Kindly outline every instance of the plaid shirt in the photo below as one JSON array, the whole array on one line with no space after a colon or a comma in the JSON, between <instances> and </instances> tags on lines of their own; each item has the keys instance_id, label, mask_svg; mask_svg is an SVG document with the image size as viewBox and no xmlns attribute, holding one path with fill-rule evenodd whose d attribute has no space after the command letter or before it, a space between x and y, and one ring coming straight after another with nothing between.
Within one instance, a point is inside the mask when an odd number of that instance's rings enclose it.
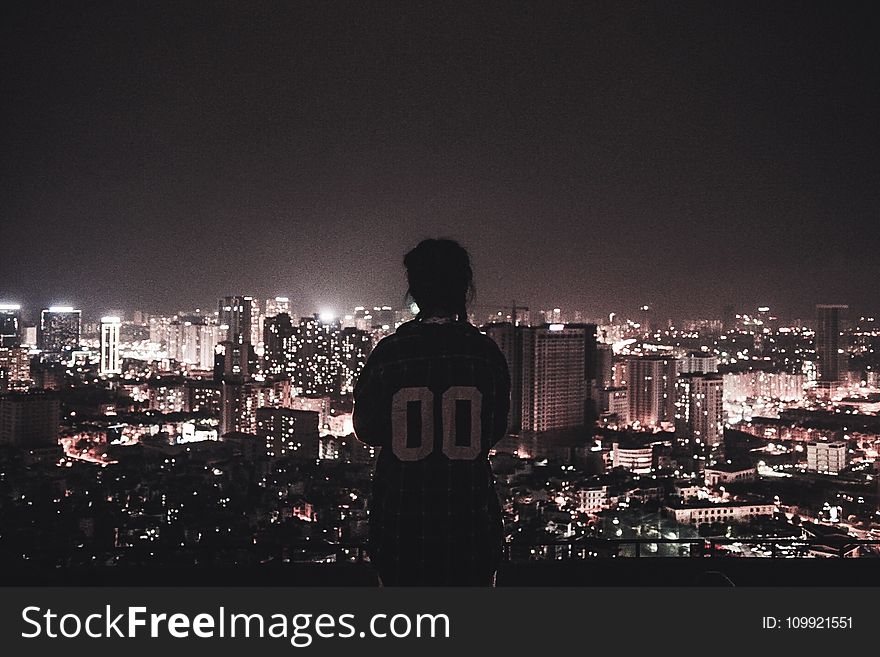
<instances>
[{"instance_id":1,"label":"plaid shirt","mask_svg":"<svg viewBox=\"0 0 880 657\"><path fill-rule=\"evenodd\" d=\"M487 453L506 432L510 398L510 380L506 360L495 343L467 322L428 323L415 320L404 324L374 348L354 389L354 426L357 437L367 444L383 447L378 458L370 507L370 551L385 584L487 584L499 563L502 535L501 515Z\"/></svg>"}]
</instances>

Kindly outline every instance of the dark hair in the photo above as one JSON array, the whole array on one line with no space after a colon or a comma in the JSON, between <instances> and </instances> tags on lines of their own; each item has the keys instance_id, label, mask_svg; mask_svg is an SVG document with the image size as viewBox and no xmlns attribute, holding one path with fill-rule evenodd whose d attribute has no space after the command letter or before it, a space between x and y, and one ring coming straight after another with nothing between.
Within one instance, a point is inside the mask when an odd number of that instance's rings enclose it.
<instances>
[{"instance_id":1,"label":"dark hair","mask_svg":"<svg viewBox=\"0 0 880 657\"><path fill-rule=\"evenodd\" d=\"M467 304L474 295L473 275L468 252L454 240L446 239L425 239L405 255L404 260L408 282L408 295L419 307L418 319L424 317L427 312L448 312L455 313L460 321L467 321Z\"/></svg>"}]
</instances>

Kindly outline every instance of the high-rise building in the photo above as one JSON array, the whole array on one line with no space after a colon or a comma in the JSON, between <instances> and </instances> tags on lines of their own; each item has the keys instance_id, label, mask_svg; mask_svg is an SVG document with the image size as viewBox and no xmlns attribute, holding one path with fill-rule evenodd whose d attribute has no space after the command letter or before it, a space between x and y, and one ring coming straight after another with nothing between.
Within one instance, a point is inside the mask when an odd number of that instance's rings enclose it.
<instances>
[{"instance_id":1,"label":"high-rise building","mask_svg":"<svg viewBox=\"0 0 880 657\"><path fill-rule=\"evenodd\" d=\"M846 343L843 331L843 325L848 305L821 304L816 306L817 320L815 335L817 362L817 379L820 386L830 386L845 379L848 368L848 357L846 351Z\"/></svg>"},{"instance_id":2,"label":"high-rise building","mask_svg":"<svg viewBox=\"0 0 880 657\"><path fill-rule=\"evenodd\" d=\"M596 358L595 379L596 387L600 389L611 386L613 377L613 352L612 345L605 343L598 343L596 349Z\"/></svg>"},{"instance_id":3,"label":"high-rise building","mask_svg":"<svg viewBox=\"0 0 880 657\"><path fill-rule=\"evenodd\" d=\"M266 300L265 305L265 317L267 318L276 316L282 313L285 313L291 316L291 305L288 297L279 297L281 296Z\"/></svg>"},{"instance_id":4,"label":"high-rise building","mask_svg":"<svg viewBox=\"0 0 880 657\"><path fill-rule=\"evenodd\" d=\"M266 452L268 456L311 460L319 458L319 446L318 413L314 411L285 408L258 408L256 412L257 436L266 441Z\"/></svg>"},{"instance_id":5,"label":"high-rise building","mask_svg":"<svg viewBox=\"0 0 880 657\"><path fill-rule=\"evenodd\" d=\"M120 344L120 333L121 321L118 316L106 316L101 318L100 347L100 372L103 375L116 374L121 374Z\"/></svg>"},{"instance_id":6,"label":"high-rise building","mask_svg":"<svg viewBox=\"0 0 880 657\"><path fill-rule=\"evenodd\" d=\"M203 317L194 316L173 321L167 326L167 352L169 357L185 365L204 370L211 370L214 366L215 352L218 342L220 330L218 326L210 323Z\"/></svg>"},{"instance_id":7,"label":"high-rise building","mask_svg":"<svg viewBox=\"0 0 880 657\"><path fill-rule=\"evenodd\" d=\"M712 447L720 444L723 438L724 413L723 408L723 377L716 373L683 373L675 381L675 420L677 430L699 443Z\"/></svg>"},{"instance_id":8,"label":"high-rise building","mask_svg":"<svg viewBox=\"0 0 880 657\"><path fill-rule=\"evenodd\" d=\"M287 379L275 381L247 382L224 380L221 384L221 398L220 435L231 432L257 433L257 410L265 408L280 408L289 406L290 400L290 385Z\"/></svg>"},{"instance_id":9,"label":"high-rise building","mask_svg":"<svg viewBox=\"0 0 880 657\"><path fill-rule=\"evenodd\" d=\"M679 360L678 369L679 373L713 373L718 371L718 357L712 354L701 352L692 352Z\"/></svg>"},{"instance_id":10,"label":"high-rise building","mask_svg":"<svg viewBox=\"0 0 880 657\"><path fill-rule=\"evenodd\" d=\"M267 320L280 314L287 314L292 320L291 305L288 297L279 297L272 299L266 299L264 307L264 312L260 314L259 333L261 342L265 345L265 328Z\"/></svg>"},{"instance_id":11,"label":"high-rise building","mask_svg":"<svg viewBox=\"0 0 880 657\"><path fill-rule=\"evenodd\" d=\"M251 343L252 327L252 318L254 314L253 296L229 296L219 300L218 317L218 322L221 332L220 337L221 341L229 341L239 344L246 342Z\"/></svg>"},{"instance_id":12,"label":"high-rise building","mask_svg":"<svg viewBox=\"0 0 880 657\"><path fill-rule=\"evenodd\" d=\"M281 312L274 315L267 316L264 323L263 338L264 349L263 360L263 370L266 375L278 376L288 374L288 352L294 333L294 328L290 316L285 312Z\"/></svg>"},{"instance_id":13,"label":"high-rise building","mask_svg":"<svg viewBox=\"0 0 880 657\"><path fill-rule=\"evenodd\" d=\"M147 389L150 409L164 413L177 413L185 410L187 402L187 393L183 376L162 376L149 380Z\"/></svg>"},{"instance_id":14,"label":"high-rise building","mask_svg":"<svg viewBox=\"0 0 880 657\"><path fill-rule=\"evenodd\" d=\"M254 369L256 357L250 342L238 343L231 341L223 341L216 345L214 359L214 379L227 381L242 382L249 380Z\"/></svg>"},{"instance_id":15,"label":"high-rise building","mask_svg":"<svg viewBox=\"0 0 880 657\"><path fill-rule=\"evenodd\" d=\"M20 447L44 447L56 444L60 423L60 400L55 393L42 391L26 393L9 393L0 395L0 445Z\"/></svg>"},{"instance_id":16,"label":"high-rise building","mask_svg":"<svg viewBox=\"0 0 880 657\"><path fill-rule=\"evenodd\" d=\"M23 391L29 389L31 382L30 359L27 348L23 347L10 347L0 346L0 368L6 372L6 389L16 391Z\"/></svg>"},{"instance_id":17,"label":"high-rise building","mask_svg":"<svg viewBox=\"0 0 880 657\"><path fill-rule=\"evenodd\" d=\"M596 361L596 326L591 324L579 325L550 324L538 327L514 326L510 323L489 324L483 329L498 345L507 360L511 376L511 410L509 428L511 432L541 432L583 426L595 420L595 404L590 397Z\"/></svg>"},{"instance_id":18,"label":"high-rise building","mask_svg":"<svg viewBox=\"0 0 880 657\"><path fill-rule=\"evenodd\" d=\"M297 394L312 396L332 395L340 393L340 381L339 377L342 349L340 337L341 325L337 320L326 320L317 315L310 317L303 317L294 331L287 354L287 365L292 385Z\"/></svg>"},{"instance_id":19,"label":"high-rise building","mask_svg":"<svg viewBox=\"0 0 880 657\"><path fill-rule=\"evenodd\" d=\"M265 315L260 308L258 300L252 298L251 303L252 305L250 323L251 322L250 336L249 341L255 346L262 343L262 327L265 319Z\"/></svg>"},{"instance_id":20,"label":"high-rise building","mask_svg":"<svg viewBox=\"0 0 880 657\"><path fill-rule=\"evenodd\" d=\"M630 357L626 361L627 394L629 406L629 420L633 423L637 422L646 427L659 427L662 423L673 422L675 411L675 383L677 375L677 362L675 358L663 356Z\"/></svg>"},{"instance_id":21,"label":"high-rise building","mask_svg":"<svg viewBox=\"0 0 880 657\"><path fill-rule=\"evenodd\" d=\"M372 340L369 333L352 327L342 329L339 333L340 348L339 355L339 392L344 395L353 394L354 386L372 350Z\"/></svg>"},{"instance_id":22,"label":"high-rise building","mask_svg":"<svg viewBox=\"0 0 880 657\"><path fill-rule=\"evenodd\" d=\"M0 347L18 347L21 343L22 334L21 317L21 308L19 304L0 304Z\"/></svg>"},{"instance_id":23,"label":"high-rise building","mask_svg":"<svg viewBox=\"0 0 880 657\"><path fill-rule=\"evenodd\" d=\"M41 311L38 339L39 348L43 351L46 360L55 361L68 359L72 352L79 349L81 336L81 311L68 306L54 306Z\"/></svg>"}]
</instances>

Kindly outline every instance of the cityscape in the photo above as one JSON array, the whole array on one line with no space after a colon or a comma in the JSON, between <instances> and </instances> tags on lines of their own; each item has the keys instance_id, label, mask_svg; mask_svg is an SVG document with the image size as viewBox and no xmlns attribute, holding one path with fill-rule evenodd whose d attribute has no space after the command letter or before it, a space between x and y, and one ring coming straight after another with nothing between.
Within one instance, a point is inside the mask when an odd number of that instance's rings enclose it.
<instances>
[{"instance_id":1,"label":"cityscape","mask_svg":"<svg viewBox=\"0 0 880 657\"><path fill-rule=\"evenodd\" d=\"M178 583L200 571L208 583L262 582L377 583L368 552L371 490L379 449L358 440L352 428L353 390L373 349L419 311L408 294L404 254L426 238L452 238L469 252L468 321L500 347L511 377L509 426L489 456L505 525L499 582L505 583L643 582L652 572L702 574L720 562L766 586L773 571L797 570L783 582L872 583L880 549L880 176L879 13L869 4L699 1L442 3L383 0L364 2L97 2L5 3L0 27L1 88L0 289L0 578L5 583Z\"/></svg>"},{"instance_id":2,"label":"cityscape","mask_svg":"<svg viewBox=\"0 0 880 657\"><path fill-rule=\"evenodd\" d=\"M238 295L219 299L216 307L161 315L121 309L93 317L70 305L33 309L6 300L0 307L0 510L4 518L0 546L6 564L52 569L140 565L160 567L361 562L365 557L370 481L376 452L352 435L352 388L374 344L411 317L413 309L361 305L344 314L299 312L294 298ZM813 317L783 322L767 305L747 310L726 305L721 316L675 321L658 317L647 303L629 313L597 317L561 308L534 310L515 302L500 308L473 307L469 319L498 344L507 359L512 381L509 432L490 455L505 519L505 556L514 562L600 557L659 556L806 557L875 557L880 543L880 325L843 304L817 304Z\"/></svg>"}]
</instances>

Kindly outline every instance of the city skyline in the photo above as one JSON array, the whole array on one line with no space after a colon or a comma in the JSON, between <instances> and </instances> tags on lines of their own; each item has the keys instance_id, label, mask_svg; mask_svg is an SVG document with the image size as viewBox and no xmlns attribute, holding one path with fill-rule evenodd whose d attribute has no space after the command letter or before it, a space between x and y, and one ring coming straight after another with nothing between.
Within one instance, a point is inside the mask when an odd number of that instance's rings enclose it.
<instances>
[{"instance_id":1,"label":"city skyline","mask_svg":"<svg viewBox=\"0 0 880 657\"><path fill-rule=\"evenodd\" d=\"M875 275L880 237L878 171L877 18L868 8L749 3L723 8L688 2L621 6L560 4L550 10L527 4L471 7L465 12L427 5L214 5L211 10L163 3L131 7L99 2L86 8L22 6L6 7L3 25L4 188L0 192L4 255L0 262L0 298L32 307L70 302L97 316L120 305L154 312L208 305L220 296L245 292L264 298L285 292L305 308L350 308L365 299L403 305L402 253L425 236L447 235L461 240L474 256L478 304L506 305L511 297L535 307L580 308L598 315L651 303L661 317L766 305L789 317L810 317L816 303L841 303L876 313Z\"/></svg>"}]
</instances>

